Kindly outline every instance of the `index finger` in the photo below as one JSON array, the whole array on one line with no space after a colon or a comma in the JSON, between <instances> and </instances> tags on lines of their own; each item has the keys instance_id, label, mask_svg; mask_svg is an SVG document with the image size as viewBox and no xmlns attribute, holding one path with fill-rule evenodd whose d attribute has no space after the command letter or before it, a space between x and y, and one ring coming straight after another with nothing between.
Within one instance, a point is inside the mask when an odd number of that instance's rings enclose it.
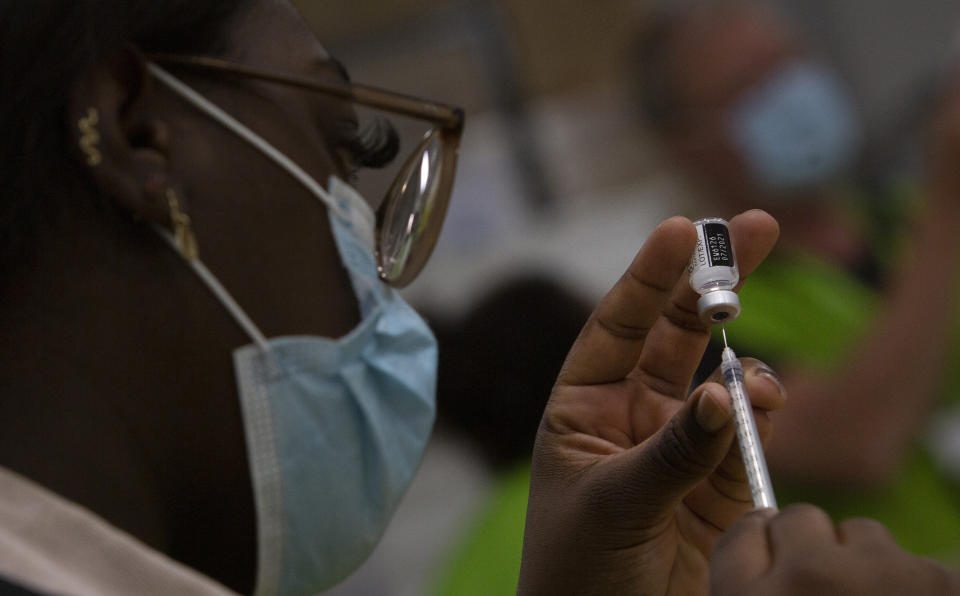
<instances>
[{"instance_id":1,"label":"index finger","mask_svg":"<svg viewBox=\"0 0 960 596\"><path fill-rule=\"evenodd\" d=\"M656 228L644 244L624 275L604 298L585 325L570 351L558 378L558 384L577 385L603 384L621 380L635 367L647 336L686 268L696 243L696 232L691 222L684 217L674 217L663 222Z\"/></svg>"}]
</instances>

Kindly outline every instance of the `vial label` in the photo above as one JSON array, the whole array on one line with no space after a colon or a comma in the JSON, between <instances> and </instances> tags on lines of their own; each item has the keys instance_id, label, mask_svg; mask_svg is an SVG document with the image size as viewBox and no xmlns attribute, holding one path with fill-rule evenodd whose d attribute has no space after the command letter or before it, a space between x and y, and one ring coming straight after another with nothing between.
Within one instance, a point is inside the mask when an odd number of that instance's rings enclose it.
<instances>
[{"instance_id":1,"label":"vial label","mask_svg":"<svg viewBox=\"0 0 960 596\"><path fill-rule=\"evenodd\" d=\"M698 238L697 247L694 257L695 261L694 265L698 268L703 267L735 267L732 254L730 238L728 228L722 223L705 223L697 226Z\"/></svg>"}]
</instances>

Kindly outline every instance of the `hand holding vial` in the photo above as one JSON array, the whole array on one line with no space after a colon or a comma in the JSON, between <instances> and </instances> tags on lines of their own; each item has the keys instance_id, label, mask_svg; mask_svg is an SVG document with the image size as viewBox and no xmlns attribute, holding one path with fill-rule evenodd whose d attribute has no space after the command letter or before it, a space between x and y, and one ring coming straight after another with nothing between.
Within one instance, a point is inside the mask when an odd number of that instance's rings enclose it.
<instances>
[{"instance_id":1,"label":"hand holding vial","mask_svg":"<svg viewBox=\"0 0 960 596\"><path fill-rule=\"evenodd\" d=\"M627 271L593 313L569 353L546 408L535 445L519 591L521 595L653 593L702 594L707 592L710 554L723 531L754 506L739 452L734 446L733 400L717 374L688 395L691 379L710 337L710 327L696 313L698 297L684 274L697 242L697 229L685 218L673 218L661 224L648 239ZM779 230L775 221L763 211L749 211L730 220L730 240L737 243L737 269L742 278L751 272L771 249ZM743 381L758 410L759 436L770 436L770 421L766 412L782 407L786 396L763 364L743 359Z\"/></svg>"}]
</instances>

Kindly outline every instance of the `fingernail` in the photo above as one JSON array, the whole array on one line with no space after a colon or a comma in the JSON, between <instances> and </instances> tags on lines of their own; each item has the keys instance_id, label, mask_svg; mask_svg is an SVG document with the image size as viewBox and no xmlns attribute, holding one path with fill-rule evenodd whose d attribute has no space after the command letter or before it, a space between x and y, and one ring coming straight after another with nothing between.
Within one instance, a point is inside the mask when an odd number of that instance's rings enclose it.
<instances>
[{"instance_id":1,"label":"fingernail","mask_svg":"<svg viewBox=\"0 0 960 596\"><path fill-rule=\"evenodd\" d=\"M696 408L695 414L698 424L706 431L712 433L716 432L723 428L728 422L730 417L730 412L726 410L720 405L716 401L706 389L700 395Z\"/></svg>"},{"instance_id":2,"label":"fingernail","mask_svg":"<svg viewBox=\"0 0 960 596\"><path fill-rule=\"evenodd\" d=\"M786 391L779 377L775 371L766 365L761 363L756 366L753 373L759 376L764 377L772 381L776 385L781 397L786 397Z\"/></svg>"}]
</instances>

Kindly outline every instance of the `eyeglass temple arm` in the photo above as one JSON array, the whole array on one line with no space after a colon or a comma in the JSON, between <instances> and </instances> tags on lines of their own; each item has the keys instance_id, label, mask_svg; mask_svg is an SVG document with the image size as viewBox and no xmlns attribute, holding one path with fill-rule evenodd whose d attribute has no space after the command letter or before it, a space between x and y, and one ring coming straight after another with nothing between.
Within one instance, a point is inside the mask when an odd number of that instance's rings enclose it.
<instances>
[{"instance_id":1,"label":"eyeglass temple arm","mask_svg":"<svg viewBox=\"0 0 960 596\"><path fill-rule=\"evenodd\" d=\"M465 116L464 111L460 108L423 100L412 96L383 91L377 88L360 85L353 85L349 97L359 104L416 118L428 120L437 123L445 129L459 134L463 128Z\"/></svg>"},{"instance_id":2,"label":"eyeglass temple arm","mask_svg":"<svg viewBox=\"0 0 960 596\"><path fill-rule=\"evenodd\" d=\"M463 109L369 86L357 84L336 84L294 75L275 73L215 58L162 53L148 55L149 59L164 63L169 63L198 68L206 68L280 84L288 85L308 90L325 92L370 107L411 117L430 121L439 125L446 131L458 135L462 132L465 117Z\"/></svg>"}]
</instances>

